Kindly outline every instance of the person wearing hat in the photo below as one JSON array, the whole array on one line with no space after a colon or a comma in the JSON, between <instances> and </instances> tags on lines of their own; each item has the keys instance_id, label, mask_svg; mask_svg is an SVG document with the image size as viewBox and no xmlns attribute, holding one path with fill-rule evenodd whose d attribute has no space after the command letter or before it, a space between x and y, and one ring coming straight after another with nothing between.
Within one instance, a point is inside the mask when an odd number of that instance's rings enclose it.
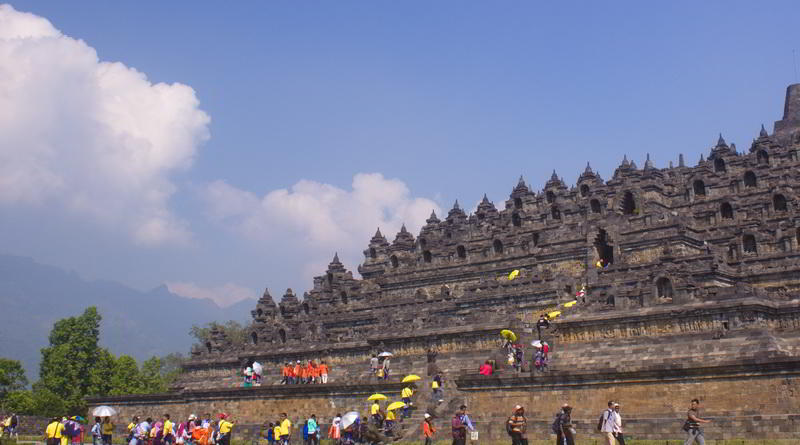
<instances>
[{"instance_id":1,"label":"person wearing hat","mask_svg":"<svg viewBox=\"0 0 800 445\"><path fill-rule=\"evenodd\" d=\"M575 445L575 431L571 422L571 416L572 408L569 404L565 403L557 415L552 427L554 433L556 433L557 437L556 443L560 445Z\"/></svg>"},{"instance_id":2,"label":"person wearing hat","mask_svg":"<svg viewBox=\"0 0 800 445\"><path fill-rule=\"evenodd\" d=\"M229 417L225 412L219 414L219 438L216 444L223 445L230 445L230 442L232 430L235 424Z\"/></svg>"},{"instance_id":3,"label":"person wearing hat","mask_svg":"<svg viewBox=\"0 0 800 445\"><path fill-rule=\"evenodd\" d=\"M614 430L613 435L617 442L621 445L625 445L622 427L622 422L620 412L620 407L619 403L614 403Z\"/></svg>"},{"instance_id":4,"label":"person wearing hat","mask_svg":"<svg viewBox=\"0 0 800 445\"><path fill-rule=\"evenodd\" d=\"M513 414L508 421L510 431L513 445L528 445L527 436L527 420L524 414L524 408L520 405L516 405L514 408Z\"/></svg>"},{"instance_id":5,"label":"person wearing hat","mask_svg":"<svg viewBox=\"0 0 800 445\"><path fill-rule=\"evenodd\" d=\"M424 440L424 445L432 445L434 435L436 431L432 421L431 415L425 412L424 419L422 425L423 436Z\"/></svg>"}]
</instances>

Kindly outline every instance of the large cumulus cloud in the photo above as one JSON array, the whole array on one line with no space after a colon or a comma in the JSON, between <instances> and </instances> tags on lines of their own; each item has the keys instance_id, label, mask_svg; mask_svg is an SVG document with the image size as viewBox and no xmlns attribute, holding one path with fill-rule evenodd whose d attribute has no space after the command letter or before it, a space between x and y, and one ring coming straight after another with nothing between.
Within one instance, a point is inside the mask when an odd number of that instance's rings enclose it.
<instances>
[{"instance_id":1,"label":"large cumulus cloud","mask_svg":"<svg viewBox=\"0 0 800 445\"><path fill-rule=\"evenodd\" d=\"M200 144L208 138L209 116L201 110L193 89L183 84L151 83L144 74L122 64L100 61L95 50L84 42L64 35L44 18L17 11L8 5L0 5L0 156L0 206L37 205L73 214L91 223L123 231L139 244L150 245L186 241L191 237L187 223L169 211L168 200L176 189L170 175L190 166Z\"/></svg>"},{"instance_id":2,"label":"large cumulus cloud","mask_svg":"<svg viewBox=\"0 0 800 445\"><path fill-rule=\"evenodd\" d=\"M246 238L274 247L273 253L294 251L300 246L308 253L310 260L305 267L304 274L308 276L321 274L333 251L337 251L352 267L363 260L362 252L378 226L390 242L403 223L415 234L433 210L440 212L439 206L430 199L412 196L406 184L402 180L385 178L381 173L359 173L353 177L351 190L309 180L301 180L288 189L273 190L262 196L237 188L223 181L214 181L203 191L211 217Z\"/></svg>"}]
</instances>

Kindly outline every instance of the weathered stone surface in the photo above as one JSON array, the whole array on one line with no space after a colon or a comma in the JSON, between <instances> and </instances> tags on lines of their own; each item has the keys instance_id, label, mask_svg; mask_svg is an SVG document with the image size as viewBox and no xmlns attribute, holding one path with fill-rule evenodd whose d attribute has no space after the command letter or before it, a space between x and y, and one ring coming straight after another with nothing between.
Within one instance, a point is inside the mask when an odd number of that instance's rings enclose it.
<instances>
[{"instance_id":1,"label":"weathered stone surface","mask_svg":"<svg viewBox=\"0 0 800 445\"><path fill-rule=\"evenodd\" d=\"M357 279L335 255L324 274L314 279L313 288L300 299L289 288L277 304L267 291L252 312L251 343L242 350L233 350L220 331L204 347L196 349L173 393L152 398L148 403L184 414L223 407L254 423L282 411L330 416L342 407L364 410L362 396L344 396L329 388L296 389L298 397L286 397L287 388L278 386L280 365L287 360L324 360L331 365L330 386L357 393L372 380L367 365L371 353L393 351L391 387L407 372L422 375L423 394L435 370L445 373L447 401L427 409L444 412L466 399L489 437L503 436L502 422L515 402L529 405L532 418L545 424L564 400L576 404L575 416L591 423L608 399L620 400L634 437L680 438L680 421L689 399L699 396L710 414L724 419L710 427L708 436L784 438L797 433L800 408L797 374L800 363L800 162L797 155L800 148L800 85L789 86L784 116L770 136L763 127L745 154L721 137L697 165L688 168L681 154L677 167L656 168L648 155L642 170L626 157L607 182L587 166L575 185L570 187L554 172L542 191L534 191L520 178L501 211L485 197L470 216L456 203L443 219L433 213L416 237L403 227L391 242L378 230L368 243ZM588 291L545 335L553 347L551 373L544 375L516 374L505 368L498 332L506 327L514 330L525 344L535 338L534 324L539 314L572 299L583 285ZM265 365L265 386L252 393L231 388L239 384L238 370L256 359ZM486 359L498 360L498 375L478 380L477 367ZM151 407L137 398L108 400L134 411ZM521 271L512 282L506 276L514 269ZM610 264L605 268L594 267L600 259ZM211 388L216 396L202 395Z\"/></svg>"}]
</instances>

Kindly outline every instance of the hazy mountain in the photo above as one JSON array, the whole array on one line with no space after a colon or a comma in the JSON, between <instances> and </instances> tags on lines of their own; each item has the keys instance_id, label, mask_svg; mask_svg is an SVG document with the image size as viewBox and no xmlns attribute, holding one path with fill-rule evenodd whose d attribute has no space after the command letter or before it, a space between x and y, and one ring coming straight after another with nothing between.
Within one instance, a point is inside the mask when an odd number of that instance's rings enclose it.
<instances>
[{"instance_id":1,"label":"hazy mountain","mask_svg":"<svg viewBox=\"0 0 800 445\"><path fill-rule=\"evenodd\" d=\"M117 355L128 354L140 360L173 352L187 353L194 340L188 333L192 324L202 324L216 320L220 321L235 320L246 323L249 319L249 311L255 307L255 300L245 300L226 308L220 308L212 300L186 298L173 294L164 285L146 293L112 281L86 281L76 274L55 267L40 264L29 258L5 255L0 255L0 356L20 360L26 368L29 379L33 381L37 376L41 348L47 345L47 339L54 322L61 318L80 314L88 306L95 305L103 318L101 326L101 344Z\"/></svg>"}]
</instances>

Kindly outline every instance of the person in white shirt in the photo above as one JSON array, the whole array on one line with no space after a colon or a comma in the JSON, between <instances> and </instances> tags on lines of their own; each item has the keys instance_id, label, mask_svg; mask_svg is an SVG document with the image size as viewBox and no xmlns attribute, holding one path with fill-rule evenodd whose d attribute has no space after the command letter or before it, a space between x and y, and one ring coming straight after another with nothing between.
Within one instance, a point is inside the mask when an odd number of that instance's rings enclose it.
<instances>
[{"instance_id":1,"label":"person in white shirt","mask_svg":"<svg viewBox=\"0 0 800 445\"><path fill-rule=\"evenodd\" d=\"M608 409L603 412L601 429L600 430L604 437L606 445L615 445L615 439L613 434L614 430L614 425L616 416L613 408L614 402L609 400L608 405Z\"/></svg>"},{"instance_id":2,"label":"person in white shirt","mask_svg":"<svg viewBox=\"0 0 800 445\"><path fill-rule=\"evenodd\" d=\"M613 434L619 445L625 445L622 426L622 421L620 413L620 406L618 403L614 403L614 411L615 417L613 429Z\"/></svg>"}]
</instances>

